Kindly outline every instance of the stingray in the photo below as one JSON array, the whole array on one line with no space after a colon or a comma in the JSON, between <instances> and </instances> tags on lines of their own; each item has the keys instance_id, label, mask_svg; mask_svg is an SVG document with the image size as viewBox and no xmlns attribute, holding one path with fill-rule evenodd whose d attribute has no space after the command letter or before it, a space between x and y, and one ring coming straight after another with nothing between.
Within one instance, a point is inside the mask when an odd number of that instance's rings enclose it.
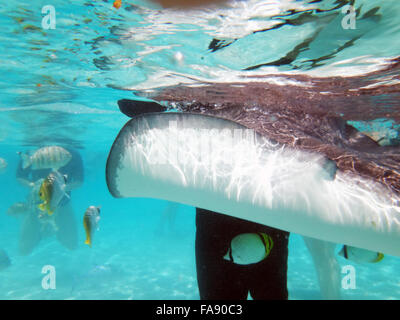
<instances>
[{"instance_id":1,"label":"stingray","mask_svg":"<svg viewBox=\"0 0 400 320\"><path fill-rule=\"evenodd\" d=\"M106 176L109 191L115 197L143 197L164 199L214 211L303 235L317 268L320 284L325 285L326 296L337 297L339 288L338 265L333 255L334 243L340 243L400 257L400 154L398 146L383 146L349 124L348 120L370 121L379 118L383 112L395 121L399 121L398 104L398 86L367 86L399 67L396 61L390 69L365 77L322 79L294 76L299 85L279 85L264 81L228 83L207 83L161 88L152 92L134 92L150 97L151 101L140 99L125 99L118 102L121 111L132 119L122 128L114 142L107 159ZM384 112L377 104L377 96L387 97Z\"/></svg>"}]
</instances>

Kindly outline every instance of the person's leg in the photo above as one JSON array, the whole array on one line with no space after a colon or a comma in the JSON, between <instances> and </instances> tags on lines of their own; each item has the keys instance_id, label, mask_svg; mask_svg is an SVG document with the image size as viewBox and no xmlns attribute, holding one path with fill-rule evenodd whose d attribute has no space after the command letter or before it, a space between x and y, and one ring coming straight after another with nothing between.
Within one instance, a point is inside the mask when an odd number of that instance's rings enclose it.
<instances>
[{"instance_id":1,"label":"person's leg","mask_svg":"<svg viewBox=\"0 0 400 320\"><path fill-rule=\"evenodd\" d=\"M55 213L56 214L55 221L58 229L56 235L59 242L65 247L71 250L76 249L78 244L78 238L77 227L71 201L67 201L69 202L64 205L59 207Z\"/></svg>"},{"instance_id":2,"label":"person's leg","mask_svg":"<svg viewBox=\"0 0 400 320\"><path fill-rule=\"evenodd\" d=\"M41 235L40 231L41 225L37 218L37 214L35 208L31 208L30 212L25 216L22 222L20 233L18 247L19 245L19 253L22 255L29 255L40 241L41 239Z\"/></svg>"},{"instance_id":3,"label":"person's leg","mask_svg":"<svg viewBox=\"0 0 400 320\"><path fill-rule=\"evenodd\" d=\"M304 241L313 259L315 268L317 273L322 299L330 299L337 300L342 296L340 295L341 281L340 267L335 255L335 251L336 244L316 239L303 236Z\"/></svg>"},{"instance_id":4,"label":"person's leg","mask_svg":"<svg viewBox=\"0 0 400 320\"><path fill-rule=\"evenodd\" d=\"M274 244L269 256L265 260L253 265L249 265L246 272L246 276L250 284L250 295L255 300L288 300L287 279L288 242L289 233L270 228L270 230L263 231L272 237Z\"/></svg>"},{"instance_id":5,"label":"person's leg","mask_svg":"<svg viewBox=\"0 0 400 320\"><path fill-rule=\"evenodd\" d=\"M229 230L230 217L225 216L201 209L196 209L196 241L195 245L196 255L196 265L198 285L199 287L200 299L205 300L242 300L247 298L248 288L241 271L241 267L223 259L229 247L232 236Z\"/></svg>"}]
</instances>

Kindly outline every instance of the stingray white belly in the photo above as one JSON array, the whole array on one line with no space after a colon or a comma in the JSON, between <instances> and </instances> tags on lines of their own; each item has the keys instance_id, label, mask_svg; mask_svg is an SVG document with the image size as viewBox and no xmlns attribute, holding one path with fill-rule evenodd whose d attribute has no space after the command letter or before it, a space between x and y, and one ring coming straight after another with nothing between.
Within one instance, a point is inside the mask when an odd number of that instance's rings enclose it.
<instances>
[{"instance_id":1,"label":"stingray white belly","mask_svg":"<svg viewBox=\"0 0 400 320\"><path fill-rule=\"evenodd\" d=\"M203 208L288 231L323 240L350 245L400 256L400 213L397 196L375 182L337 172L330 162L322 156L281 146L232 121L198 114L178 113L152 113L131 119L120 132L111 149L107 163L107 184L112 195L116 197L144 197L164 199Z\"/></svg>"}]
</instances>

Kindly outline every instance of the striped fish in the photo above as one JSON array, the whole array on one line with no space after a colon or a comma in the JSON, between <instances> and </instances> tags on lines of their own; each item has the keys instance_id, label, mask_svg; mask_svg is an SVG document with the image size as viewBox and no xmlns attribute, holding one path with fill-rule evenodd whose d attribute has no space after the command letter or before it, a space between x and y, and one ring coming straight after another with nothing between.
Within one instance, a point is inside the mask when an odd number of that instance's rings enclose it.
<instances>
[{"instance_id":1,"label":"striped fish","mask_svg":"<svg viewBox=\"0 0 400 320\"><path fill-rule=\"evenodd\" d=\"M384 254L360 248L344 245L341 250L338 254L348 260L358 263L375 263L379 262L384 258Z\"/></svg>"},{"instance_id":2,"label":"striped fish","mask_svg":"<svg viewBox=\"0 0 400 320\"><path fill-rule=\"evenodd\" d=\"M273 242L272 238L268 235L264 233L243 233L245 234L240 234L233 238L227 253L223 258L236 264L245 265L257 263L263 260L268 257L273 247Z\"/></svg>"},{"instance_id":3,"label":"striped fish","mask_svg":"<svg viewBox=\"0 0 400 320\"><path fill-rule=\"evenodd\" d=\"M31 166L32 169L52 169L56 171L60 168L68 164L72 157L71 153L65 149L61 147L57 146L47 146L39 149L32 154L32 155L20 153L22 160L22 168L25 169Z\"/></svg>"},{"instance_id":4,"label":"striped fish","mask_svg":"<svg viewBox=\"0 0 400 320\"><path fill-rule=\"evenodd\" d=\"M41 185L39 191L39 198L44 201L37 206L40 210L48 213L48 215L52 215L63 199L65 198L69 199L69 195L65 192L65 188L67 181L67 175L62 175L56 171L52 171L44 180Z\"/></svg>"},{"instance_id":5,"label":"striped fish","mask_svg":"<svg viewBox=\"0 0 400 320\"><path fill-rule=\"evenodd\" d=\"M84 215L83 223L86 235L86 237L85 244L90 245L88 246L92 247L93 237L95 230L98 230L98 226L100 218L100 211L101 207L89 206L91 207L88 207Z\"/></svg>"}]
</instances>

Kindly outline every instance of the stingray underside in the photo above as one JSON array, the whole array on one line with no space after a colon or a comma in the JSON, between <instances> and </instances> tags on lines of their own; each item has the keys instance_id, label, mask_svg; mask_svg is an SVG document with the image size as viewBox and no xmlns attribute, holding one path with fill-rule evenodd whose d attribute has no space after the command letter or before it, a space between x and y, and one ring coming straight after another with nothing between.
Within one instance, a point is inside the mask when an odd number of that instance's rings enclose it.
<instances>
[{"instance_id":1,"label":"stingray underside","mask_svg":"<svg viewBox=\"0 0 400 320\"><path fill-rule=\"evenodd\" d=\"M337 163L322 152L317 152L311 148L294 148L236 122L216 116L193 113L164 112L140 114L129 121L120 132L111 149L107 163L106 173L108 188L114 197L143 197L163 199L199 207L322 240L346 244L394 255L400 255L399 241L400 235L400 213L397 194L378 182L363 175L338 169Z\"/></svg>"}]
</instances>

